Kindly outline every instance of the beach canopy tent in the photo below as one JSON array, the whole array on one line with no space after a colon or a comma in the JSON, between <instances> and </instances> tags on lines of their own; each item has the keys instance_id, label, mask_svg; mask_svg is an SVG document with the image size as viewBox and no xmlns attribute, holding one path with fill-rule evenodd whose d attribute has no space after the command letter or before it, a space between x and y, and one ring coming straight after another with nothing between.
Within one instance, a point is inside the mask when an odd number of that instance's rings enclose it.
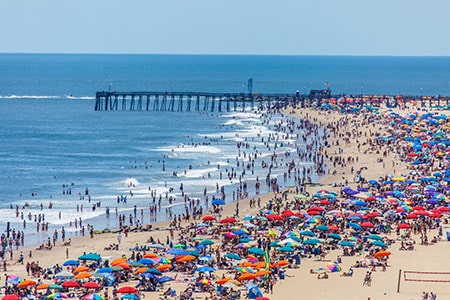
<instances>
[{"instance_id":1,"label":"beach canopy tent","mask_svg":"<svg viewBox=\"0 0 450 300\"><path fill-rule=\"evenodd\" d=\"M259 297L262 297L263 295L261 291L258 286L257 286L253 284L247 284L248 292L248 299L255 299Z\"/></svg>"}]
</instances>

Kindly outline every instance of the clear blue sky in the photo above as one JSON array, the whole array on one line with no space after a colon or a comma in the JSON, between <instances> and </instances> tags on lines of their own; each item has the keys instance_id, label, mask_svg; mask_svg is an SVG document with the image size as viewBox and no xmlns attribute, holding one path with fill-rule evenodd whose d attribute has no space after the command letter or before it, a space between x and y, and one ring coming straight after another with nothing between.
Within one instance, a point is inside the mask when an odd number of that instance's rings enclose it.
<instances>
[{"instance_id":1,"label":"clear blue sky","mask_svg":"<svg viewBox=\"0 0 450 300\"><path fill-rule=\"evenodd\" d=\"M128 53L171 54L248 54L363 55L438 55L450 56L450 0L288 0L73 0L0 0L0 52L67 53Z\"/></svg>"}]
</instances>

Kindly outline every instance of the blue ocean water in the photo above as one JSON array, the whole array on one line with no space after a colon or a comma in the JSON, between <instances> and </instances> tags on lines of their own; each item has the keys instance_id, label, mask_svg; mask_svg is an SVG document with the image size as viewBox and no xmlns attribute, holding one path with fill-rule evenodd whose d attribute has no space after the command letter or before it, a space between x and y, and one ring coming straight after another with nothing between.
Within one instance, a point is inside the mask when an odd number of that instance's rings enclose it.
<instances>
[{"instance_id":1,"label":"blue ocean water","mask_svg":"<svg viewBox=\"0 0 450 300\"><path fill-rule=\"evenodd\" d=\"M177 198L173 210L176 215L185 211L179 187L182 182L189 196L202 198L205 186L209 195L216 195L216 183L226 186L227 202L232 201L231 195L238 181L220 180L219 174L236 168L237 142L246 141L261 152L263 158L271 155L273 149L268 150L260 139L274 133L273 125L277 118L272 119L272 123L261 124L261 114L249 111L237 113L173 112L94 112L95 91L111 88L120 91L184 91L245 92L248 77L254 80L253 92L307 92L311 89L323 88L326 81L336 93L360 93L450 95L450 58L442 57L325 57L303 56L111 55L76 55L0 54L0 216L0 227L3 231L8 221L15 229L26 231L26 244L34 244L45 240L53 230L65 226L68 232L76 230L68 227L68 222L81 216L86 223L94 224L96 228L117 227L116 217L105 218L105 207L110 206L112 213L117 206L120 213L128 214L134 205L145 210L143 222L149 223L148 208L151 203L149 188L162 195L162 209L157 220L165 219L166 193ZM44 214L49 226L49 232L36 232L36 224L26 218L28 212L32 215ZM281 153L296 150L291 136L278 145L277 151ZM245 179L253 186L257 175L263 179L268 171L255 167L255 174L247 174ZM18 205L28 225L24 229L22 218L16 216L10 205ZM128 195L128 205L116 204L117 195ZM87 187L93 202L79 199ZM103 205L94 211L89 207L100 200ZM85 206L83 213L77 212L76 205ZM281 170L274 170L273 176L282 175ZM55 205L51 210L46 208L50 201ZM25 202L30 206L21 210ZM136 186L129 188L130 181ZM128 194L133 189L133 198ZM39 210L42 202L45 209ZM71 194L64 193L70 188Z\"/></svg>"}]
</instances>

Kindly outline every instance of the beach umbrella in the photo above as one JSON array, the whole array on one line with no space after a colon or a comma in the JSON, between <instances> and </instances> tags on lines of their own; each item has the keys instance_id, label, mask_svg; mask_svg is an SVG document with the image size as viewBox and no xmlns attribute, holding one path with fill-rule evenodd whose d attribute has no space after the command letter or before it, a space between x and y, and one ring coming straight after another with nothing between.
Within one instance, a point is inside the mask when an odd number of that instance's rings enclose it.
<instances>
[{"instance_id":1,"label":"beach umbrella","mask_svg":"<svg viewBox=\"0 0 450 300\"><path fill-rule=\"evenodd\" d=\"M82 287L85 288L99 289L102 288L98 283L92 281L88 281L88 282L83 283Z\"/></svg>"},{"instance_id":2,"label":"beach umbrella","mask_svg":"<svg viewBox=\"0 0 450 300\"><path fill-rule=\"evenodd\" d=\"M114 270L112 268L108 267L103 267L105 268L101 268L96 271L96 272L101 273L112 273Z\"/></svg>"},{"instance_id":3,"label":"beach umbrella","mask_svg":"<svg viewBox=\"0 0 450 300\"><path fill-rule=\"evenodd\" d=\"M52 289L62 290L64 288L60 285L56 284L52 284L47 288Z\"/></svg>"},{"instance_id":4,"label":"beach umbrella","mask_svg":"<svg viewBox=\"0 0 450 300\"><path fill-rule=\"evenodd\" d=\"M11 275L7 275L7 279L6 282L9 283L14 284L18 284L20 282L21 278L19 276Z\"/></svg>"},{"instance_id":5,"label":"beach umbrella","mask_svg":"<svg viewBox=\"0 0 450 300\"><path fill-rule=\"evenodd\" d=\"M162 272L163 271L169 270L169 269L173 268L173 266L169 264L162 264L158 266L157 265L156 269Z\"/></svg>"},{"instance_id":6,"label":"beach umbrella","mask_svg":"<svg viewBox=\"0 0 450 300\"><path fill-rule=\"evenodd\" d=\"M379 258L388 256L392 253L391 252L386 250L383 250L376 252L374 255L375 258Z\"/></svg>"},{"instance_id":7,"label":"beach umbrella","mask_svg":"<svg viewBox=\"0 0 450 300\"><path fill-rule=\"evenodd\" d=\"M412 227L410 225L406 223L401 223L403 224L400 224L396 227L399 229L408 229Z\"/></svg>"},{"instance_id":8,"label":"beach umbrella","mask_svg":"<svg viewBox=\"0 0 450 300\"><path fill-rule=\"evenodd\" d=\"M370 222L362 222L360 225L364 228L373 228L374 226L374 224Z\"/></svg>"},{"instance_id":9,"label":"beach umbrella","mask_svg":"<svg viewBox=\"0 0 450 300\"><path fill-rule=\"evenodd\" d=\"M2 299L3 300L18 300L22 299L18 296L14 294L9 294L5 295Z\"/></svg>"},{"instance_id":10,"label":"beach umbrella","mask_svg":"<svg viewBox=\"0 0 450 300\"><path fill-rule=\"evenodd\" d=\"M338 272L342 271L342 267L338 264L330 263L326 265L328 266L327 267L330 271L331 272Z\"/></svg>"},{"instance_id":11,"label":"beach umbrella","mask_svg":"<svg viewBox=\"0 0 450 300\"><path fill-rule=\"evenodd\" d=\"M136 292L137 290L137 289L131 286L124 286L120 287L117 291L118 293L131 294Z\"/></svg>"},{"instance_id":12,"label":"beach umbrella","mask_svg":"<svg viewBox=\"0 0 450 300\"><path fill-rule=\"evenodd\" d=\"M238 254L232 253L228 253L224 255L224 257L236 260L240 260L242 259Z\"/></svg>"},{"instance_id":13,"label":"beach umbrella","mask_svg":"<svg viewBox=\"0 0 450 300\"><path fill-rule=\"evenodd\" d=\"M93 253L88 253L83 255L78 258L80 260L92 260L97 261L101 260L101 256L99 254Z\"/></svg>"},{"instance_id":14,"label":"beach umbrella","mask_svg":"<svg viewBox=\"0 0 450 300\"><path fill-rule=\"evenodd\" d=\"M329 229L330 228L326 225L319 225L315 227L317 229L323 231L328 231Z\"/></svg>"},{"instance_id":15,"label":"beach umbrella","mask_svg":"<svg viewBox=\"0 0 450 300\"><path fill-rule=\"evenodd\" d=\"M63 265L64 266L78 266L80 264L79 261L75 260L68 260L64 262Z\"/></svg>"},{"instance_id":16,"label":"beach umbrella","mask_svg":"<svg viewBox=\"0 0 450 300\"><path fill-rule=\"evenodd\" d=\"M321 240L313 238L309 238L311 239L308 239L302 242L304 243L301 244L306 245L315 245L322 242L321 241Z\"/></svg>"},{"instance_id":17,"label":"beach umbrella","mask_svg":"<svg viewBox=\"0 0 450 300\"><path fill-rule=\"evenodd\" d=\"M356 245L353 242L345 240L338 242L338 246L339 245L347 247L353 247Z\"/></svg>"},{"instance_id":18,"label":"beach umbrella","mask_svg":"<svg viewBox=\"0 0 450 300\"><path fill-rule=\"evenodd\" d=\"M383 238L381 236L377 235L371 235L367 236L368 239L377 240L382 240Z\"/></svg>"},{"instance_id":19,"label":"beach umbrella","mask_svg":"<svg viewBox=\"0 0 450 300\"><path fill-rule=\"evenodd\" d=\"M81 272L77 274L74 277L74 279L83 279L90 278L92 275L88 272Z\"/></svg>"},{"instance_id":20,"label":"beach umbrella","mask_svg":"<svg viewBox=\"0 0 450 300\"><path fill-rule=\"evenodd\" d=\"M81 272L85 272L89 270L90 268L86 266L80 266L73 270L73 273L76 274Z\"/></svg>"},{"instance_id":21,"label":"beach umbrella","mask_svg":"<svg viewBox=\"0 0 450 300\"><path fill-rule=\"evenodd\" d=\"M225 288L229 288L235 290L239 289L239 286L232 282L226 282L221 285Z\"/></svg>"},{"instance_id":22,"label":"beach umbrella","mask_svg":"<svg viewBox=\"0 0 450 300\"><path fill-rule=\"evenodd\" d=\"M221 218L220 223L224 224L229 223L234 223L238 221L236 219L232 217L229 217L227 218L222 219Z\"/></svg>"},{"instance_id":23,"label":"beach umbrella","mask_svg":"<svg viewBox=\"0 0 450 300\"><path fill-rule=\"evenodd\" d=\"M211 203L214 205L225 205L225 201L220 199L215 199L217 200L213 200Z\"/></svg>"},{"instance_id":24,"label":"beach umbrella","mask_svg":"<svg viewBox=\"0 0 450 300\"><path fill-rule=\"evenodd\" d=\"M160 270L153 268L151 268L147 270L143 273L151 273L155 275L162 275L162 272Z\"/></svg>"},{"instance_id":25,"label":"beach umbrella","mask_svg":"<svg viewBox=\"0 0 450 300\"><path fill-rule=\"evenodd\" d=\"M241 275L237 278L239 281L250 280L254 279L257 277L254 274L250 273L245 273Z\"/></svg>"},{"instance_id":26,"label":"beach umbrella","mask_svg":"<svg viewBox=\"0 0 450 300\"><path fill-rule=\"evenodd\" d=\"M156 263L155 260L154 260L150 258L140 258L142 259L138 260L138 264L139 263L146 265L154 265Z\"/></svg>"},{"instance_id":27,"label":"beach umbrella","mask_svg":"<svg viewBox=\"0 0 450 300\"><path fill-rule=\"evenodd\" d=\"M287 260L281 260L277 262L277 265L280 267L282 267L290 265L290 262Z\"/></svg>"},{"instance_id":28,"label":"beach umbrella","mask_svg":"<svg viewBox=\"0 0 450 300\"><path fill-rule=\"evenodd\" d=\"M251 248L247 251L250 253L256 254L259 255L264 255L264 251L263 250L259 248L254 247L252 248Z\"/></svg>"},{"instance_id":29,"label":"beach umbrella","mask_svg":"<svg viewBox=\"0 0 450 300\"><path fill-rule=\"evenodd\" d=\"M159 278L157 282L159 283L163 283L171 281L175 280L174 279L174 278L167 276L163 276Z\"/></svg>"},{"instance_id":30,"label":"beach umbrella","mask_svg":"<svg viewBox=\"0 0 450 300\"><path fill-rule=\"evenodd\" d=\"M379 246L385 248L387 247L386 243L383 242L378 240L375 240L370 243L370 244L375 246Z\"/></svg>"},{"instance_id":31,"label":"beach umbrella","mask_svg":"<svg viewBox=\"0 0 450 300\"><path fill-rule=\"evenodd\" d=\"M66 281L61 284L62 287L67 288L78 288L80 287L79 283L75 281L69 281L71 280L67 281Z\"/></svg>"},{"instance_id":32,"label":"beach umbrella","mask_svg":"<svg viewBox=\"0 0 450 300\"><path fill-rule=\"evenodd\" d=\"M200 242L200 245L213 245L214 243L214 241L210 240L202 240L204 241Z\"/></svg>"},{"instance_id":33,"label":"beach umbrella","mask_svg":"<svg viewBox=\"0 0 450 300\"><path fill-rule=\"evenodd\" d=\"M347 225L352 228L356 230L362 230L363 228L362 226L356 223L352 222L348 222Z\"/></svg>"},{"instance_id":34,"label":"beach umbrella","mask_svg":"<svg viewBox=\"0 0 450 300\"><path fill-rule=\"evenodd\" d=\"M59 292L54 292L56 293L53 293L47 296L47 298L52 299L58 299L67 298L67 295L63 293Z\"/></svg>"},{"instance_id":35,"label":"beach umbrella","mask_svg":"<svg viewBox=\"0 0 450 300\"><path fill-rule=\"evenodd\" d=\"M337 240L341 240L342 238L339 234L335 233L331 233L326 237L335 239Z\"/></svg>"},{"instance_id":36,"label":"beach umbrella","mask_svg":"<svg viewBox=\"0 0 450 300\"><path fill-rule=\"evenodd\" d=\"M138 295L134 294L126 294L122 296L121 297L120 299L137 300L140 300L140 297Z\"/></svg>"},{"instance_id":37,"label":"beach umbrella","mask_svg":"<svg viewBox=\"0 0 450 300\"><path fill-rule=\"evenodd\" d=\"M105 298L104 299L103 295L96 293L92 293L90 294L89 294L83 297L82 300L104 300Z\"/></svg>"},{"instance_id":38,"label":"beach umbrella","mask_svg":"<svg viewBox=\"0 0 450 300\"><path fill-rule=\"evenodd\" d=\"M74 275L74 274L70 272L63 270L65 271L62 271L58 273L55 274L55 277L60 278L66 278L73 277Z\"/></svg>"},{"instance_id":39,"label":"beach umbrella","mask_svg":"<svg viewBox=\"0 0 450 300\"><path fill-rule=\"evenodd\" d=\"M262 269L253 274L257 277L259 277L271 274L271 271L270 270Z\"/></svg>"},{"instance_id":40,"label":"beach umbrella","mask_svg":"<svg viewBox=\"0 0 450 300\"><path fill-rule=\"evenodd\" d=\"M205 221L212 221L216 220L216 217L212 215L206 215L202 217L202 220Z\"/></svg>"},{"instance_id":41,"label":"beach umbrella","mask_svg":"<svg viewBox=\"0 0 450 300\"><path fill-rule=\"evenodd\" d=\"M209 266L200 266L194 271L201 273L209 272L213 272L217 270Z\"/></svg>"},{"instance_id":42,"label":"beach umbrella","mask_svg":"<svg viewBox=\"0 0 450 300\"><path fill-rule=\"evenodd\" d=\"M176 261L179 262L186 262L190 261L195 260L196 257L192 255L183 255L185 256L177 257Z\"/></svg>"},{"instance_id":43,"label":"beach umbrella","mask_svg":"<svg viewBox=\"0 0 450 300\"><path fill-rule=\"evenodd\" d=\"M169 264L173 261L172 260L166 257L157 257L159 258L155 258L154 260L159 263L164 264Z\"/></svg>"},{"instance_id":44,"label":"beach umbrella","mask_svg":"<svg viewBox=\"0 0 450 300\"><path fill-rule=\"evenodd\" d=\"M262 296L254 298L254 300L270 300L270 298Z\"/></svg>"},{"instance_id":45,"label":"beach umbrella","mask_svg":"<svg viewBox=\"0 0 450 300\"><path fill-rule=\"evenodd\" d=\"M117 258L111 261L110 264L111 266L115 266L128 261L127 260L127 259L123 257L119 257L121 258Z\"/></svg>"},{"instance_id":46,"label":"beach umbrella","mask_svg":"<svg viewBox=\"0 0 450 300\"><path fill-rule=\"evenodd\" d=\"M147 278L153 279L156 278L156 275L155 275L151 273L142 273L141 276Z\"/></svg>"},{"instance_id":47,"label":"beach umbrella","mask_svg":"<svg viewBox=\"0 0 450 300\"><path fill-rule=\"evenodd\" d=\"M150 252L145 254L144 253L143 258L149 258L153 259L159 257L158 254Z\"/></svg>"},{"instance_id":48,"label":"beach umbrella","mask_svg":"<svg viewBox=\"0 0 450 300\"><path fill-rule=\"evenodd\" d=\"M290 246L284 246L286 247L282 247L278 248L278 251L283 252L294 252L294 248L288 247Z\"/></svg>"},{"instance_id":49,"label":"beach umbrella","mask_svg":"<svg viewBox=\"0 0 450 300\"><path fill-rule=\"evenodd\" d=\"M23 281L19 283L18 283L16 287L19 288L24 288L32 286L34 286L38 283L36 281L29 279L27 279Z\"/></svg>"},{"instance_id":50,"label":"beach umbrella","mask_svg":"<svg viewBox=\"0 0 450 300\"><path fill-rule=\"evenodd\" d=\"M313 232L309 230L303 230L298 233L301 235L313 237L314 236L314 232Z\"/></svg>"},{"instance_id":51,"label":"beach umbrella","mask_svg":"<svg viewBox=\"0 0 450 300\"><path fill-rule=\"evenodd\" d=\"M44 283L36 286L36 290L42 290L49 289L47 288L51 285L48 283Z\"/></svg>"}]
</instances>

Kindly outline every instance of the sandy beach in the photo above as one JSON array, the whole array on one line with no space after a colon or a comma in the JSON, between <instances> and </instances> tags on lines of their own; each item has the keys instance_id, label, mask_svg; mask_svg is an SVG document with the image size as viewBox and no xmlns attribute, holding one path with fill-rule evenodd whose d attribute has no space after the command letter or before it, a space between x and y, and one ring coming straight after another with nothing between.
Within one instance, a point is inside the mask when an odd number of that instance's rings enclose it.
<instances>
[{"instance_id":1,"label":"sandy beach","mask_svg":"<svg viewBox=\"0 0 450 300\"><path fill-rule=\"evenodd\" d=\"M351 300L406 299L422 299L422 292L434 292L441 299L450 299L450 285L446 282L405 281L405 279L450 281L450 274L432 274L404 273L404 271L437 272L448 272L450 264L445 258L449 247L444 234L450 230L450 225L442 223L449 217L447 212L441 216L442 237L435 226L428 229L428 240L436 236L437 242L423 244L420 233L411 232L408 241L413 243L413 250L402 250L402 237L407 231L396 232L395 226L390 232L378 232L383 241L390 241L388 259L381 261L381 265L351 268L354 272L352 276L340 276L359 261L373 257L370 253L374 248L370 246L351 255L344 255L342 247L323 247L319 256L308 252L301 256L301 263L295 267L283 268L284 280L277 274L272 293L261 289L268 299L347 299ZM273 205L277 199L283 198L280 205L281 211L290 210L297 212L297 204L304 211L313 206L318 206L313 196L321 191L336 193L338 202L344 201L343 186L350 189L367 188L367 192L360 191L358 199L369 198L369 193L377 190L366 181L401 177L408 178L412 170L410 164L402 160L404 152L397 151L398 143L374 145L370 140L375 140L376 134L386 134L390 119L384 116L388 111L382 107L377 115L373 112L345 114L330 110L324 111L308 108L287 108L284 113L296 119L308 119L322 128L332 124L336 131L329 130L328 147L324 147L321 153L327 163L327 174L317 183L305 186L304 195L308 195L301 205L295 203L297 194L294 187L280 192L260 195L260 206L256 205L249 199L239 200L239 221L246 216L264 216L260 209ZM99 253L104 261L124 257L129 258L135 245L151 245L150 238L169 249L168 240L175 246L182 240L188 243L194 242L196 237L202 237L196 241L211 239L215 243L208 248L209 255L215 255L221 251L213 251L223 240L222 233L212 235L197 233L195 223L192 230L174 230L173 240L169 228L170 222L153 224L151 231L120 233L96 233L92 238L88 235L71 239L71 245L62 245L61 240L50 250L35 250L36 246L21 249L24 255L24 264L18 263L19 251L15 251L13 260L7 260L7 270L1 273L1 281L7 281L6 274L48 283L53 282L53 278L37 277L27 273L26 266L28 262L36 262L45 269L56 264L62 265L68 259L76 260L82 255L88 253ZM191 282L196 282L197 273L176 271L171 270L163 274L176 279L165 283L154 292L142 292L146 299L159 299L164 291L170 287L175 289L179 296ZM210 226L221 226L218 220L234 216L237 202L222 205L220 215ZM280 241L283 223L269 222L275 233L273 237L251 230L255 236ZM228 270L220 269L210 275L207 285L216 285L217 280L223 276L231 276ZM335 232L343 237L358 238L353 229L347 226ZM135 269L131 269L128 282L121 282L118 286L135 286L138 281L134 279ZM272 250L271 264L286 258L286 254ZM193 293L194 299L216 299L209 292ZM415 107L403 110L395 109L399 114L424 113ZM337 261L341 269L335 273L327 269L327 265ZM173 258L175 255L163 255L163 250L152 248L141 253L155 252L159 255ZM370 286L362 285L368 271L373 272ZM105 250L110 245L119 243L118 250ZM373 221L378 227L384 221L381 216ZM245 299L246 287L241 285L241 299ZM181 221L184 228L192 222L201 223L200 219L191 222ZM317 224L309 225L312 230L326 222L321 221ZM316 236L325 239L326 234L316 231ZM370 211L383 207L370 204ZM328 274L328 279L318 279L318 275ZM112 299L112 286L106 294ZM236 266L244 260L230 262ZM96 291L103 295L106 289ZM328 225L334 224L330 216ZM226 249L233 249L228 242ZM365 229L358 233L365 235ZM432 168L427 172L438 171ZM212 215L211 211L203 215ZM413 222L419 219L406 220Z\"/></svg>"}]
</instances>

